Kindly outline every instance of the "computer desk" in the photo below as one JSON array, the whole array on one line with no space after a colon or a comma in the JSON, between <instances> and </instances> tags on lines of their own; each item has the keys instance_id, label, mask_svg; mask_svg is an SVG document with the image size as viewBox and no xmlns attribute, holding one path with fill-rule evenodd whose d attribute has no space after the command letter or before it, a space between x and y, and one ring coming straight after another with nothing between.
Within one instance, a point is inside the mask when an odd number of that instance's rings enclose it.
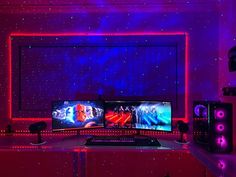
<instances>
[{"instance_id":1,"label":"computer desk","mask_svg":"<svg viewBox=\"0 0 236 177\"><path fill-rule=\"evenodd\" d=\"M29 144L36 136L20 136L15 135L11 136L0 136L0 177L14 177L83 177L165 177L191 177L211 177L223 175L226 177L232 177L236 176L235 154L227 155L219 155L211 154L191 143L184 145L176 144L173 140L159 139L163 147L129 147L125 146L117 147L112 146L104 147L88 147L84 146L87 137L82 136L64 136L58 137L49 136L45 137L47 144L40 146L33 146Z\"/></svg>"}]
</instances>

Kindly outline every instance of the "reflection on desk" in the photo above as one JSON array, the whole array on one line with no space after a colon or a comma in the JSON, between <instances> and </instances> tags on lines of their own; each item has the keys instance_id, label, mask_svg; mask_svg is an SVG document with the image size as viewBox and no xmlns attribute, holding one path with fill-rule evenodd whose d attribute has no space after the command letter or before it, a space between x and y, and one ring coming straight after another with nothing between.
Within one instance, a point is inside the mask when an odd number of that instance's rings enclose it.
<instances>
[{"instance_id":1,"label":"reflection on desk","mask_svg":"<svg viewBox=\"0 0 236 177\"><path fill-rule=\"evenodd\" d=\"M191 143L187 145L176 144L173 140L158 139L162 145L161 147L151 146L109 146L105 147L99 146L94 146L90 147L83 145L89 136L45 137L47 144L40 146L31 146L30 142L36 137L32 136L25 137L21 136L0 136L0 154L1 152L0 166L1 174L7 176L20 176L25 177L32 176L37 177L58 176L99 177L110 176L114 177L123 176L131 176L140 177L144 176L155 177L159 176L162 177L168 174L172 177L180 177L184 176L199 177L213 177L212 173L216 176L222 175L234 177L236 173L235 154L229 155L220 155L210 154L206 151L198 147Z\"/></svg>"}]
</instances>

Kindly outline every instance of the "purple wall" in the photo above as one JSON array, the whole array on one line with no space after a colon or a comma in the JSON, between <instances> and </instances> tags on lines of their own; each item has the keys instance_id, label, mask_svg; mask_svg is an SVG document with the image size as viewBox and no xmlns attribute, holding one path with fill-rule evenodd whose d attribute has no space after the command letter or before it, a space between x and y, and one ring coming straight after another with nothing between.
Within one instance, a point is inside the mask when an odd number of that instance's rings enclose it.
<instances>
[{"instance_id":1,"label":"purple wall","mask_svg":"<svg viewBox=\"0 0 236 177\"><path fill-rule=\"evenodd\" d=\"M233 113L233 129L234 145L236 145L236 97L230 96L222 96L222 88L225 87L231 87L229 86L235 87L236 85L236 72L229 72L228 69L228 60L227 53L230 48L236 45L236 15L235 10L236 2L232 0L230 3L224 3L221 7L219 20L220 22L219 32L220 30L219 43L219 59L218 57L219 63L219 68L218 72L219 78L219 83L218 87L219 91L219 96L221 100L225 102L229 102L233 103L234 110Z\"/></svg>"},{"instance_id":2,"label":"purple wall","mask_svg":"<svg viewBox=\"0 0 236 177\"><path fill-rule=\"evenodd\" d=\"M221 93L219 89L227 83L231 82L235 74L228 74L226 67L226 62L225 53L234 42L231 38L236 35L233 32L233 25L231 25L233 11L226 4L209 0L207 1L182 1L167 3L165 1L157 3L150 1L128 1L116 3L111 1L94 3L73 5L58 0L56 4L48 5L43 1L35 6L33 1L26 2L26 5L20 6L19 1L11 2L14 4L10 6L3 1L0 8L1 18L1 36L0 47L2 52L1 57L0 98L0 126L5 126L8 114L7 111L8 80L7 71L8 62L7 57L7 36L12 32L35 32L39 33L68 32L160 32L187 32L189 35L189 44L190 48L189 53L189 96L189 111L191 114L192 100L218 100Z\"/></svg>"}]
</instances>

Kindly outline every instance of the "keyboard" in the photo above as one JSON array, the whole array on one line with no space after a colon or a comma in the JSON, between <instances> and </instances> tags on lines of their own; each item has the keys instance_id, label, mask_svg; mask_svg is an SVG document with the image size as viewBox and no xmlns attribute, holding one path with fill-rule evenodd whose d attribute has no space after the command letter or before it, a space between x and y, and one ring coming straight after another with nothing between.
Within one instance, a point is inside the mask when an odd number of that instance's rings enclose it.
<instances>
[{"instance_id":1,"label":"keyboard","mask_svg":"<svg viewBox=\"0 0 236 177\"><path fill-rule=\"evenodd\" d=\"M161 145L157 139L152 137L148 137L136 136L138 137L130 136L94 136L92 137L87 139L87 142L84 144L87 146L156 146L160 147Z\"/></svg>"}]
</instances>

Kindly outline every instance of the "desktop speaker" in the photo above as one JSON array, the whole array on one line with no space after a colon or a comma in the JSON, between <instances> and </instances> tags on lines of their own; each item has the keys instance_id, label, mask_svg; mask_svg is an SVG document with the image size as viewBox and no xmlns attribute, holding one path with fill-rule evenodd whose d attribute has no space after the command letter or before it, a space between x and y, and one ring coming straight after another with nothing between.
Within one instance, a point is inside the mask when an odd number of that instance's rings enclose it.
<instances>
[{"instance_id":1,"label":"desktop speaker","mask_svg":"<svg viewBox=\"0 0 236 177\"><path fill-rule=\"evenodd\" d=\"M30 133L36 133L41 132L41 131L46 129L47 127L47 126L46 122L42 121L34 123L29 126Z\"/></svg>"},{"instance_id":2,"label":"desktop speaker","mask_svg":"<svg viewBox=\"0 0 236 177\"><path fill-rule=\"evenodd\" d=\"M200 144L207 148L210 152L221 153L228 153L232 151L233 147L233 141L232 136L233 132L232 127L232 116L233 118L232 111L232 104L228 103L212 102L197 101L199 102L194 102L193 107L194 111L193 112L193 133L194 141L198 144Z\"/></svg>"},{"instance_id":3,"label":"desktop speaker","mask_svg":"<svg viewBox=\"0 0 236 177\"><path fill-rule=\"evenodd\" d=\"M42 121L38 122L37 122L30 125L29 128L30 133L35 134L37 134L37 141L30 143L32 145L42 145L46 143L46 141L43 141L42 137L41 132L47 128L47 126L46 122Z\"/></svg>"},{"instance_id":4,"label":"desktop speaker","mask_svg":"<svg viewBox=\"0 0 236 177\"><path fill-rule=\"evenodd\" d=\"M180 133L180 138L174 142L182 144L188 144L189 142L184 138L184 134L188 132L189 128L188 124L184 122L181 120L177 122L177 127Z\"/></svg>"}]
</instances>

